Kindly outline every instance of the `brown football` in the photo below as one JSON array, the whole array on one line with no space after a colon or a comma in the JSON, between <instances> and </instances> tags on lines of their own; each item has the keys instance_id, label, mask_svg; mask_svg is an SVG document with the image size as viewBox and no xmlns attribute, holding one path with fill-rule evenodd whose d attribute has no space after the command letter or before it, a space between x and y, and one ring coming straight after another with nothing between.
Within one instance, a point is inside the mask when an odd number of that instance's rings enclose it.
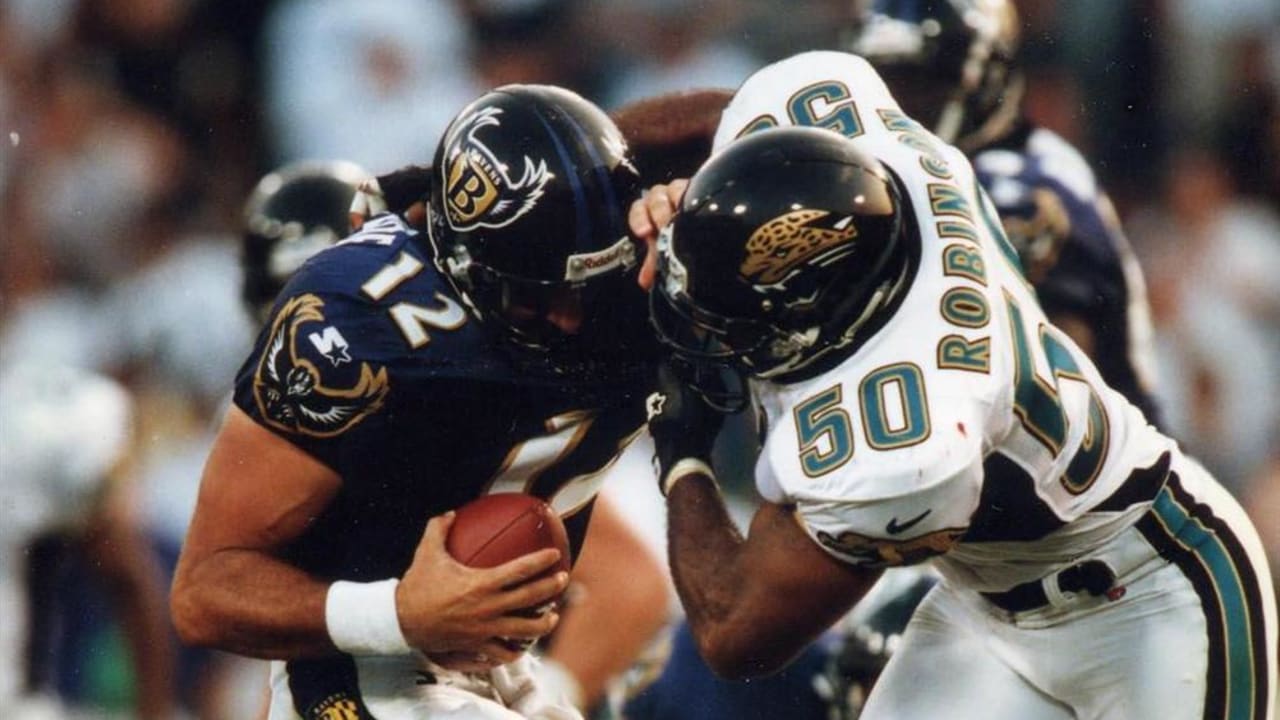
<instances>
[{"instance_id":1,"label":"brown football","mask_svg":"<svg viewBox=\"0 0 1280 720\"><path fill-rule=\"evenodd\" d=\"M464 565L480 568L493 567L526 554L545 548L558 548L561 553L559 568L567 572L570 568L569 542L564 524L552 508L540 498L522 493L497 493L479 497L459 508L446 540L446 548L452 556Z\"/></svg>"}]
</instances>

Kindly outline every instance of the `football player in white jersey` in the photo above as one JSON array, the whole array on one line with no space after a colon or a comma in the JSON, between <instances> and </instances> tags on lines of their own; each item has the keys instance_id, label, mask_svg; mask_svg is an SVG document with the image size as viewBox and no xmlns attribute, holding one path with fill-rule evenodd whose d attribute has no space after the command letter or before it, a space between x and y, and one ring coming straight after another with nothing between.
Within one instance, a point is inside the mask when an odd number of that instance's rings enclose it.
<instances>
[{"instance_id":1,"label":"football player in white jersey","mask_svg":"<svg viewBox=\"0 0 1280 720\"><path fill-rule=\"evenodd\" d=\"M778 669L861 598L882 568L931 561L944 577L921 605L865 709L868 718L1268 718L1275 701L1276 615L1269 572L1255 531L1231 495L1106 383L1082 351L1044 318L990 202L962 154L904 115L873 69L859 56L812 51L769 65L744 82L722 117L711 159L693 176L661 238L651 316L662 338L684 362L726 362L744 372L770 425L756 467L756 484L765 501L743 539L725 514L707 458L717 415L704 388L666 372L649 408L668 512L671 566L701 652L721 675L754 677Z\"/></svg>"}]
</instances>

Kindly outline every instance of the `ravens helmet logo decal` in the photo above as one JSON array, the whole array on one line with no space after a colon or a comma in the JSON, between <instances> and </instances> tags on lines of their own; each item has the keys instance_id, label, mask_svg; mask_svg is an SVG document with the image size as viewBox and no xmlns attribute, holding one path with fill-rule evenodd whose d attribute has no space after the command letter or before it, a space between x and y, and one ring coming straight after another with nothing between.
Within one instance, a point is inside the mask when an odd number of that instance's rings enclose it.
<instances>
[{"instance_id":1,"label":"ravens helmet logo decal","mask_svg":"<svg viewBox=\"0 0 1280 720\"><path fill-rule=\"evenodd\" d=\"M500 125L501 108L485 108L458 122L446 142L444 204L445 215L451 227L458 231L468 231L480 227L499 228L510 224L533 208L542 196L546 185L555 175L548 170L544 159L535 161L527 155L523 156L523 172L519 179L513 179L510 173L511 166L497 157L489 147L476 136L481 128Z\"/></svg>"},{"instance_id":2,"label":"ravens helmet logo decal","mask_svg":"<svg viewBox=\"0 0 1280 720\"><path fill-rule=\"evenodd\" d=\"M859 234L851 218L844 218L830 228L813 225L814 222L830 214L826 211L801 208L773 218L754 231L745 246L746 255L739 268L740 273L755 284L773 285L784 281L800 266L818 258L827 261L852 250L852 240Z\"/></svg>"},{"instance_id":3,"label":"ravens helmet logo decal","mask_svg":"<svg viewBox=\"0 0 1280 720\"><path fill-rule=\"evenodd\" d=\"M331 437L339 434L381 408L389 388L386 369L373 367L364 361L350 371L354 377L343 386L334 387L326 384L320 368L330 363L315 363L308 356L308 349L298 341L309 336L302 328L310 323L324 327L323 301L314 295L308 294L290 299L281 309L273 322L268 346L259 362L254 378L253 391L258 408L267 423L278 429L318 437Z\"/></svg>"}]
</instances>

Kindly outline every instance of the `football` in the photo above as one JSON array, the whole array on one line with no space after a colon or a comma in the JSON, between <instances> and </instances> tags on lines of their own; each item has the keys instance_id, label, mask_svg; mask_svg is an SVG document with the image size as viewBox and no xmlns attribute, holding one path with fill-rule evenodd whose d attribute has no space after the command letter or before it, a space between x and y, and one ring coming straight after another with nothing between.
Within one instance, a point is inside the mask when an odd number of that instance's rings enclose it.
<instances>
[{"instance_id":1,"label":"football","mask_svg":"<svg viewBox=\"0 0 1280 720\"><path fill-rule=\"evenodd\" d=\"M562 554L556 570L570 571L569 541L564 524L552 508L540 498L522 493L497 493L480 497L460 507L446 539L446 550L463 565L480 568L493 567L526 554L545 548L558 548Z\"/></svg>"}]
</instances>

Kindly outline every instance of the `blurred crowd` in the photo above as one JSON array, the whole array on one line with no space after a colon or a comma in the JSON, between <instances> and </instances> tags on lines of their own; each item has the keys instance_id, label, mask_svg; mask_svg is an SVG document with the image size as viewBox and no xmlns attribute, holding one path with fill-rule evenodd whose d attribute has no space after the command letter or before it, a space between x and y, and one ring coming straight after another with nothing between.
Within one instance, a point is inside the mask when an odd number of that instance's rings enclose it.
<instances>
[{"instance_id":1,"label":"blurred crowd","mask_svg":"<svg viewBox=\"0 0 1280 720\"><path fill-rule=\"evenodd\" d=\"M839 48L850 0L0 0L0 368L27 362L68 364L110 374L132 391L136 409L130 467L141 520L163 564L171 565L190 514L207 444L256 329L240 304L239 237L243 202L259 176L289 160L344 158L376 173L430 160L440 131L457 110L485 89L510 82L548 82L570 87L607 108L662 92L701 87L734 87L759 65L805 48ZM1248 503L1274 551L1280 548L1280 216L1280 5L1271 0L1023 0L1029 114L1083 148L1114 200L1146 274L1159 355L1152 359L1170 431ZM131 683L110 660L126 650L105 621L79 629L79 650L51 671L49 681L83 704L129 712ZM179 668L188 712L203 717L247 717L258 698L210 694L215 668L252 677L256 669L197 655ZM82 614L105 614L90 593L75 593ZM0 477L0 525L14 501Z\"/></svg>"}]
</instances>

